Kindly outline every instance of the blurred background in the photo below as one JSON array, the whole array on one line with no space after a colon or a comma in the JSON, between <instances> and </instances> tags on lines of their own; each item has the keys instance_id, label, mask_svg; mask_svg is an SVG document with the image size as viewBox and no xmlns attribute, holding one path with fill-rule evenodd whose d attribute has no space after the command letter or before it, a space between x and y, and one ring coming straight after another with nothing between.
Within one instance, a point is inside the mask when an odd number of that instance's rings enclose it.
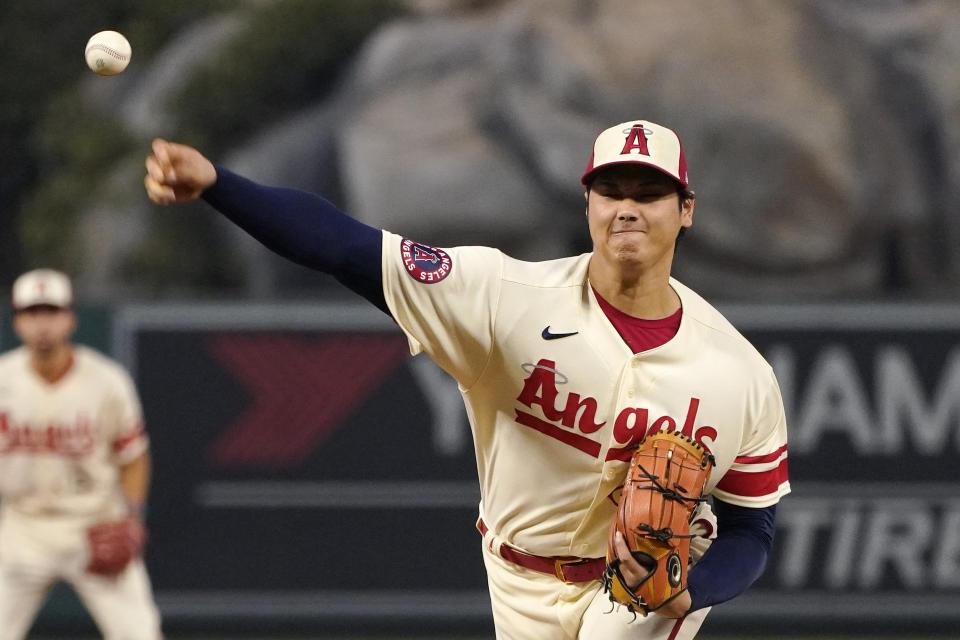
<instances>
[{"instance_id":1,"label":"blurred background","mask_svg":"<svg viewBox=\"0 0 960 640\"><path fill-rule=\"evenodd\" d=\"M254 634L492 637L486 589L476 532L476 473L468 427L455 385L428 362L407 356L404 340L389 319L359 303L333 279L279 259L200 203L165 210L149 203L142 190L143 161L155 136L195 145L220 164L262 182L317 191L366 223L436 245L485 244L533 261L588 251L580 177L596 133L614 123L642 117L674 128L682 138L698 203L694 226L681 243L674 274L718 305L772 362L782 385L791 428L791 493L780 509L776 555L767 573L747 594L714 610L702 635L774 638L799 634L947 636L960 628L960 305L960 216L960 4L955 0L366 0L85 0L7 0L0 26L0 140L0 291L24 270L42 266L60 268L75 278L83 340L129 366L140 388L156 457L148 563L170 638ZM120 76L100 77L87 70L82 53L88 37L104 28L122 31L133 45L132 62ZM93 637L93 627L71 593L59 586L36 626L37 636ZM0 349L15 346L6 312L0 325Z\"/></svg>"}]
</instances>

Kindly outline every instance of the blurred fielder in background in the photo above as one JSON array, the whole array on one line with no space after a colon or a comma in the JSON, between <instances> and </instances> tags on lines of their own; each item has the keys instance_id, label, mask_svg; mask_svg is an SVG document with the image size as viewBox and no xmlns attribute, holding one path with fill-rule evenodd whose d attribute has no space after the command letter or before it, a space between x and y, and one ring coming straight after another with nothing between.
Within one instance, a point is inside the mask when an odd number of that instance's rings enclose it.
<instances>
[{"instance_id":1,"label":"blurred fielder in background","mask_svg":"<svg viewBox=\"0 0 960 640\"><path fill-rule=\"evenodd\" d=\"M146 570L140 555L146 534L140 515L148 494L150 462L140 403L132 379L120 366L94 350L69 342L76 326L71 283L66 274L41 268L21 275L12 286L13 326L23 345L0 356L0 640L21 640L27 633L50 588L61 579L72 585L107 640L160 640L160 623Z\"/></svg>"},{"instance_id":2,"label":"blurred fielder in background","mask_svg":"<svg viewBox=\"0 0 960 640\"><path fill-rule=\"evenodd\" d=\"M744 592L763 571L772 546L776 502L788 492L785 418L777 381L765 360L713 307L670 275L678 236L693 222L694 203L679 137L671 130L645 120L611 126L597 137L584 176L586 221L593 243L593 253L545 262L521 262L487 247L436 248L358 223L321 197L301 191L260 186L215 165L191 147L156 139L146 165L145 189L153 202L168 203L202 198L276 252L306 266L327 272L391 316L405 333L412 353L425 352L459 383L474 434L481 494L479 526L497 637L534 640L567 638L677 640L694 638L710 607ZM632 452L649 433L673 430L705 446L717 462L706 485L718 517L703 509L694 515L695 550L707 550L689 572L688 588L653 613L641 618L610 602L600 580L607 566L608 534ZM627 586L641 581L647 572L619 540L611 551Z\"/></svg>"}]
</instances>

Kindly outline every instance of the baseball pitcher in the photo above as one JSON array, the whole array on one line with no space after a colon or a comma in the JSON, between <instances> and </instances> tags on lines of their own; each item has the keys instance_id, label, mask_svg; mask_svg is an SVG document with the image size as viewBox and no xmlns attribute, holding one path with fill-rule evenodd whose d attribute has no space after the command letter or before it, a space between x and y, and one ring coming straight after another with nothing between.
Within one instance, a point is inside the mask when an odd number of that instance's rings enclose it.
<instances>
[{"instance_id":1,"label":"baseball pitcher","mask_svg":"<svg viewBox=\"0 0 960 640\"><path fill-rule=\"evenodd\" d=\"M670 275L680 233L692 226L695 206L680 138L670 129L643 119L606 128L595 140L584 175L585 223L594 244L591 253L543 262L524 262L487 247L438 248L358 223L318 196L295 190L261 186L216 166L191 147L156 139L146 163L145 189L153 202L166 203L202 198L273 250L300 263L331 274L393 318L406 335L412 354L424 352L458 382L473 430L481 493L478 521L497 638L535 640L546 638L684 640L694 637L711 607L741 594L763 571L772 546L776 503L790 490L787 474L787 432L780 392L772 369L740 333L705 300Z\"/></svg>"}]
</instances>

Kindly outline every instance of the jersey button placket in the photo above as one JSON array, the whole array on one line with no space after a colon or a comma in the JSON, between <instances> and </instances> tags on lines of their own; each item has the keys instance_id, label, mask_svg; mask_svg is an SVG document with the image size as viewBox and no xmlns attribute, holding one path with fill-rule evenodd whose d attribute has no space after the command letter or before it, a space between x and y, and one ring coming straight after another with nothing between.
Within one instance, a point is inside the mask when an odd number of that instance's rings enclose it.
<instances>
[{"instance_id":1,"label":"jersey button placket","mask_svg":"<svg viewBox=\"0 0 960 640\"><path fill-rule=\"evenodd\" d=\"M639 368L640 364L640 358L637 354L632 357L630 367L635 370ZM628 387L626 395L631 400L635 397L636 393L636 385ZM634 377L636 379L636 373Z\"/></svg>"},{"instance_id":2,"label":"jersey button placket","mask_svg":"<svg viewBox=\"0 0 960 640\"><path fill-rule=\"evenodd\" d=\"M624 397L628 400L632 400L635 398L639 372L635 371L639 368L641 361L639 355L634 355L630 360L630 369L634 370L632 374L627 377L631 379L624 391Z\"/></svg>"}]
</instances>

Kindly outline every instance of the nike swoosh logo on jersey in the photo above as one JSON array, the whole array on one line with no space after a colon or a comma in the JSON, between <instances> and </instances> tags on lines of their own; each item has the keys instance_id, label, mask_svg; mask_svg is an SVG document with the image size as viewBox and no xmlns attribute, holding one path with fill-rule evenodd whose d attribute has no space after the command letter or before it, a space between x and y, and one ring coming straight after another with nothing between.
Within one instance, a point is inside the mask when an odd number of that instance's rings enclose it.
<instances>
[{"instance_id":1,"label":"nike swoosh logo on jersey","mask_svg":"<svg viewBox=\"0 0 960 640\"><path fill-rule=\"evenodd\" d=\"M544 340L552 340L572 336L578 334L578 331L569 332L563 333L554 333L550 332L550 325L544 328L541 335Z\"/></svg>"}]
</instances>

